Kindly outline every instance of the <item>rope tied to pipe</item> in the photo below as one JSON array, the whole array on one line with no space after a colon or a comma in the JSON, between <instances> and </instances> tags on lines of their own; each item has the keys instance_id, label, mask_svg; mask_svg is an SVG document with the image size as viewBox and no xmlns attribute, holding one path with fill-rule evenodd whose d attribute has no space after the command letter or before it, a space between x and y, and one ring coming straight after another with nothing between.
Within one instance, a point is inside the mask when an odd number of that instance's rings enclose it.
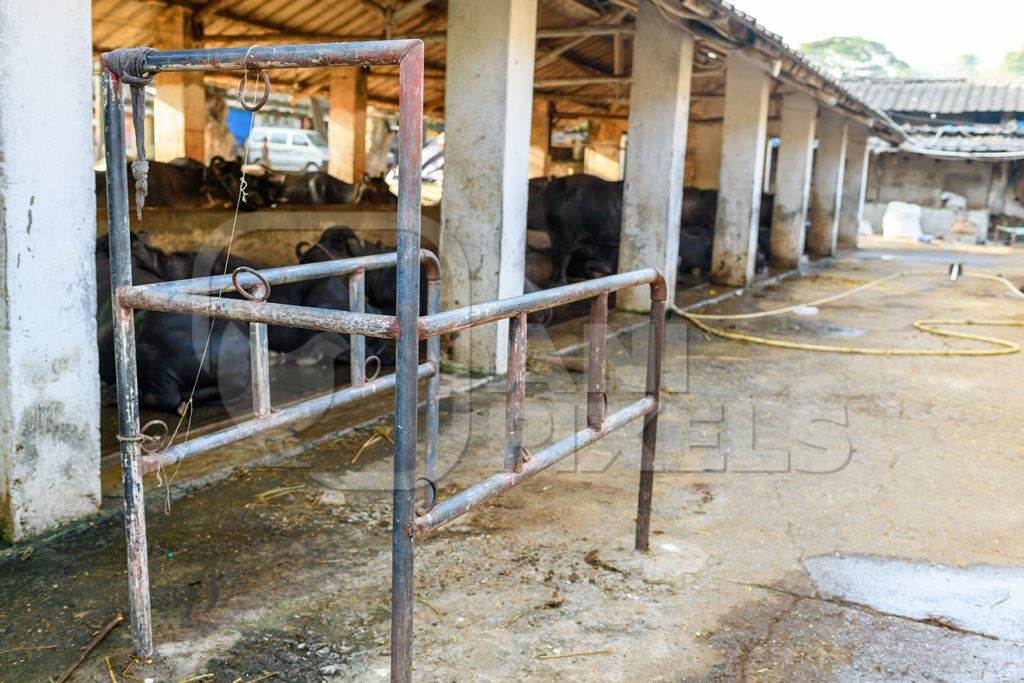
<instances>
[{"instance_id":1,"label":"rope tied to pipe","mask_svg":"<svg viewBox=\"0 0 1024 683\"><path fill-rule=\"evenodd\" d=\"M130 86L132 110L132 117L136 147L136 158L130 166L135 183L137 216L141 222L142 212L148 192L148 164L145 147L145 87L153 82L155 74L144 71L145 60L155 48L139 47L133 48L117 49L107 54L106 63L108 70Z\"/></svg>"}]
</instances>

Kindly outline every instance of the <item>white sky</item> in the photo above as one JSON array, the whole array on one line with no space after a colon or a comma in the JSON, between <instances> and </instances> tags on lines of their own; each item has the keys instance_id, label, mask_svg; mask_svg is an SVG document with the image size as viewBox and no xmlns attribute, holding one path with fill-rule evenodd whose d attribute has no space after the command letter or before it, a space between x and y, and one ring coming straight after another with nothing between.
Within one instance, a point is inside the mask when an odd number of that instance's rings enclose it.
<instances>
[{"instance_id":1,"label":"white sky","mask_svg":"<svg viewBox=\"0 0 1024 683\"><path fill-rule=\"evenodd\" d=\"M883 43L898 57L916 69L928 69L952 63L959 54L973 53L981 57L981 71L998 67L1004 54L1024 44L1024 0L731 0L735 7L755 17L763 26L780 35L792 46L832 36L860 36Z\"/></svg>"}]
</instances>

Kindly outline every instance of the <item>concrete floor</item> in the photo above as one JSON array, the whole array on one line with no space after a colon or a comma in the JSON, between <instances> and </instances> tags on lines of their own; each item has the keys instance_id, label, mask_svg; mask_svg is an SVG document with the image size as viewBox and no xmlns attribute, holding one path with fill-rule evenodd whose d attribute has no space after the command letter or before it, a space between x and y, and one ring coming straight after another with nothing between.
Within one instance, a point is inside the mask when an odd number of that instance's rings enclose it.
<instances>
[{"instance_id":1,"label":"concrete floor","mask_svg":"<svg viewBox=\"0 0 1024 683\"><path fill-rule=\"evenodd\" d=\"M639 427L612 436L430 536L417 546L416 678L420 680L750 680L863 679L1018 680L1024 677L1024 528L1022 439L1024 423L1013 405L1024 357L896 358L805 353L707 338L673 318L668 329L651 555L631 553L639 452ZM156 489L148 507L157 657L150 663L130 659L128 627L121 625L89 656L73 680L109 680L105 656L119 679L251 680L274 672L276 681L383 680L388 672L390 448L382 440L351 460L371 433L363 430L272 466L251 467L168 504ZM60 671L111 617L126 608L123 538L116 519L74 530L56 540L15 549L0 560L0 681L41 680ZM737 323L735 327L758 334L847 345L914 347L971 346L914 333L910 322L925 317L1021 318L1021 302L986 282L905 279L822 309L817 314ZM944 263L959 259L967 269L1024 278L1024 252L879 245L836 259L816 277L787 281L721 304L718 311L750 311L812 299L903 269L944 270ZM443 497L499 469L505 387L495 382L449 401L442 416ZM585 418L582 375L532 361L527 407L528 444L533 450ZM610 404L613 408L640 395L646 339L643 330L611 342ZM1024 331L1002 327L990 333L1023 342Z\"/></svg>"}]
</instances>

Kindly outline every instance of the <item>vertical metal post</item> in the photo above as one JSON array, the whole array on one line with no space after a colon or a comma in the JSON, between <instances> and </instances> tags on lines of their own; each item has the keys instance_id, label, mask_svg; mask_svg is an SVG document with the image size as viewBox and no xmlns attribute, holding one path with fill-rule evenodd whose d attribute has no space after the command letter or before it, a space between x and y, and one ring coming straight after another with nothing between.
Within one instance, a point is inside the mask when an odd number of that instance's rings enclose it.
<instances>
[{"instance_id":1,"label":"vertical metal post","mask_svg":"<svg viewBox=\"0 0 1024 683\"><path fill-rule=\"evenodd\" d=\"M266 324L260 323L249 323L250 339L250 350L251 380L253 411L256 417L262 419L270 416L271 410L268 334Z\"/></svg>"},{"instance_id":2,"label":"vertical metal post","mask_svg":"<svg viewBox=\"0 0 1024 683\"><path fill-rule=\"evenodd\" d=\"M350 336L350 381L353 386L358 386L364 384L366 380L366 369L365 336L354 334ZM365 312L365 272L360 270L351 274L348 281L350 310L354 312Z\"/></svg>"},{"instance_id":3,"label":"vertical metal post","mask_svg":"<svg viewBox=\"0 0 1024 683\"><path fill-rule=\"evenodd\" d=\"M521 470L523 459L523 438L524 416L527 331L527 313L519 313L510 322L510 338L508 350L506 414L506 445L504 457L504 468L507 473Z\"/></svg>"},{"instance_id":4,"label":"vertical metal post","mask_svg":"<svg viewBox=\"0 0 1024 683\"><path fill-rule=\"evenodd\" d=\"M665 311L664 286L662 286L661 299L656 299L652 288L646 383L646 395L654 398L657 408L645 416L642 438L642 450L635 546L635 550L648 551L654 474L654 463L656 451L658 414L660 410L660 385L662 352L664 341Z\"/></svg>"},{"instance_id":5,"label":"vertical metal post","mask_svg":"<svg viewBox=\"0 0 1024 683\"><path fill-rule=\"evenodd\" d=\"M396 390L392 549L391 678L394 682L412 680L413 569L413 546L412 529L415 516L415 479L417 432L419 281L420 256L421 180L423 83L423 45L418 41L401 59L399 69L399 173L397 239L397 303L398 337L396 341Z\"/></svg>"},{"instance_id":6,"label":"vertical metal post","mask_svg":"<svg viewBox=\"0 0 1024 683\"><path fill-rule=\"evenodd\" d=\"M426 426L427 431L426 440L426 477L436 484L438 476L437 470L438 460L439 416L440 362L440 336L435 335L426 341L426 351L427 361L434 365L434 375L427 379ZM427 283L428 290L428 314L440 312L440 279L429 279Z\"/></svg>"},{"instance_id":7,"label":"vertical metal post","mask_svg":"<svg viewBox=\"0 0 1024 683\"><path fill-rule=\"evenodd\" d=\"M102 74L104 109L108 222L115 358L118 398L119 435L124 496L124 512L128 562L129 604L134 652L141 657L149 657L153 650L143 483L140 463L141 445L134 322L132 309L122 306L118 298L119 289L132 284L131 271L129 210L124 133L124 108L121 82L104 68Z\"/></svg>"},{"instance_id":8,"label":"vertical metal post","mask_svg":"<svg viewBox=\"0 0 1024 683\"><path fill-rule=\"evenodd\" d=\"M606 355L606 346L608 311L608 293L603 293L592 300L591 311L588 368L587 423L589 428L599 432L602 427L606 410L606 389L605 380L607 360Z\"/></svg>"}]
</instances>

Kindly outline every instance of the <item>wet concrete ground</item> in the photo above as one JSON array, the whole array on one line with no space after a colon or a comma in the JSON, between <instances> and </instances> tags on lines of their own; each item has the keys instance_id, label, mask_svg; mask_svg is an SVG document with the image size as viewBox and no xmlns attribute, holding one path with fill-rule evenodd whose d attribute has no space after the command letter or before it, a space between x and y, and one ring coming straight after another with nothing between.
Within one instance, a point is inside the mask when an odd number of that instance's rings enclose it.
<instances>
[{"instance_id":1,"label":"wet concrete ground","mask_svg":"<svg viewBox=\"0 0 1024 683\"><path fill-rule=\"evenodd\" d=\"M1018 680L1024 676L1024 590L1019 571L1024 561L1021 441L1024 425L1014 400L1024 357L910 358L824 355L747 345L703 336L674 318L668 330L651 555L642 558L631 551L639 452L639 426L615 434L417 544L416 678L420 680L863 680L867 679ZM386 438L362 448L375 432L364 429L273 465L241 468L228 478L169 502L153 486L148 513L157 657L150 663L131 659L127 625L118 626L88 657L73 680L109 680L105 657L118 680L254 680L384 680L388 663L390 453ZM123 538L116 518L72 531L54 541L14 548L0 559L0 681L43 680L58 673L111 617L126 609ZM821 309L817 315L735 323L736 328L766 336L870 346L968 346L970 342L923 337L909 326L915 318L1021 317L1020 303L988 283L936 279L900 281ZM840 257L816 277L787 281L716 307L723 312L751 311L812 299L906 268L937 270L954 257L971 268L1024 280L1024 258L1005 249L956 253L941 248L888 248ZM499 469L505 386L494 383L447 401L442 417L442 498ZM534 450L585 420L583 376L534 360L527 400L528 446ZM610 342L610 407L636 399L642 387L645 334L642 330ZM1022 330L1002 327L990 333L1024 342ZM217 455L235 464L261 448Z\"/></svg>"}]
</instances>

